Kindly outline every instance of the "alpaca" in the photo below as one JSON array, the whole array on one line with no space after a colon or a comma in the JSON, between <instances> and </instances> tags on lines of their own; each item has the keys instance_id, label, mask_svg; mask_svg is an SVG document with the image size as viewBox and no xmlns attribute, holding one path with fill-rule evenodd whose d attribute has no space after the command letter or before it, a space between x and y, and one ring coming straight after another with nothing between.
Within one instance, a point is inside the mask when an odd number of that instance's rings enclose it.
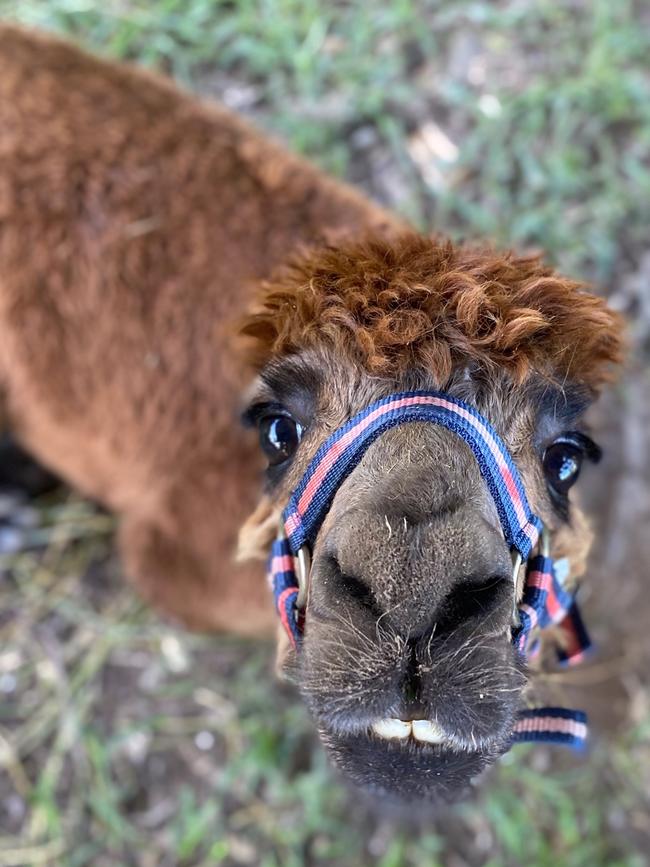
<instances>
[{"instance_id":1,"label":"alpaca","mask_svg":"<svg viewBox=\"0 0 650 867\"><path fill-rule=\"evenodd\" d=\"M155 76L95 59L62 42L4 26L0 31L0 417L29 451L77 488L114 509L120 520L119 544L126 572L147 601L192 627L264 635L275 620L259 559L266 559L284 507L324 441L357 413L395 393L440 393L470 405L501 435L533 508L551 534L553 554L569 562L569 586L581 576L591 539L587 523L569 491L585 458L598 458L598 449L583 431L581 418L621 356L620 322L601 300L531 257L416 234L390 214L293 156L219 107L202 105ZM404 797L454 798L474 775L507 748L515 712L528 678L509 641L512 611L523 589L476 457L449 429L417 422L384 431L335 490L311 547L300 651L280 630L277 671L299 686L332 758L357 784Z\"/></svg>"}]
</instances>

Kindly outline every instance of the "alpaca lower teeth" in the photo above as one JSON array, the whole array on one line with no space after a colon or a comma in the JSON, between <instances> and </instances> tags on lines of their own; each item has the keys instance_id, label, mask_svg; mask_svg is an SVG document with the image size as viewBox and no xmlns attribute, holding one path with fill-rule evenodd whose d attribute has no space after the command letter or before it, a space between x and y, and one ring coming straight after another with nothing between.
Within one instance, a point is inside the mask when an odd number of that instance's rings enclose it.
<instances>
[{"instance_id":1,"label":"alpaca lower teeth","mask_svg":"<svg viewBox=\"0 0 650 867\"><path fill-rule=\"evenodd\" d=\"M422 742L437 744L445 741L445 735L441 728L434 722L426 720L414 720L412 723L412 734L415 739Z\"/></svg>"},{"instance_id":2,"label":"alpaca lower teeth","mask_svg":"<svg viewBox=\"0 0 650 867\"><path fill-rule=\"evenodd\" d=\"M424 720L405 721L395 718L389 718L373 723L372 729L375 734L384 739L396 739L403 740L411 736L417 741L423 743L436 744L443 743L446 739L444 732L435 722Z\"/></svg>"},{"instance_id":3,"label":"alpaca lower teeth","mask_svg":"<svg viewBox=\"0 0 650 867\"><path fill-rule=\"evenodd\" d=\"M411 722L393 718L376 721L372 726L373 731L381 738L390 739L405 739L411 734Z\"/></svg>"}]
</instances>

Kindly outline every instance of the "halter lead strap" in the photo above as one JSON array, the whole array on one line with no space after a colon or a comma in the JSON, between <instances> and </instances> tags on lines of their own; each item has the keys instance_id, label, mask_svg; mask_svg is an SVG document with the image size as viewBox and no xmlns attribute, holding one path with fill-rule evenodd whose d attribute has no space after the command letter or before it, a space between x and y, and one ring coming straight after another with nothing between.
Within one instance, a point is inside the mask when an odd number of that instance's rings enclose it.
<instances>
[{"instance_id":1,"label":"halter lead strap","mask_svg":"<svg viewBox=\"0 0 650 867\"><path fill-rule=\"evenodd\" d=\"M562 744L578 748L584 747L587 736L587 718L584 712L555 707L550 707L520 711L512 735L512 743L532 743L537 742Z\"/></svg>"},{"instance_id":2,"label":"halter lead strap","mask_svg":"<svg viewBox=\"0 0 650 867\"><path fill-rule=\"evenodd\" d=\"M559 653L561 660L569 665L581 659L590 643L573 598L556 579L551 558L540 556L528 560L542 530L542 522L531 510L517 469L504 443L488 421L471 406L444 393L432 392L408 392L395 394L371 404L334 432L316 452L283 513L283 530L273 544L269 566L269 578L281 621L294 647L299 648L304 626L304 613L297 605L299 590L295 570L294 558L305 553L314 541L339 487L358 464L369 447L382 433L398 425L414 422L427 422L440 425L457 434L471 449L494 501L506 541L528 564L524 595L519 607L520 624L513 630L513 643L524 657L531 653L531 635L537 627L559 624L567 638L566 646ZM513 743L527 740L557 742L582 746L586 737L585 714L561 709L538 708L521 712L513 734Z\"/></svg>"}]
</instances>

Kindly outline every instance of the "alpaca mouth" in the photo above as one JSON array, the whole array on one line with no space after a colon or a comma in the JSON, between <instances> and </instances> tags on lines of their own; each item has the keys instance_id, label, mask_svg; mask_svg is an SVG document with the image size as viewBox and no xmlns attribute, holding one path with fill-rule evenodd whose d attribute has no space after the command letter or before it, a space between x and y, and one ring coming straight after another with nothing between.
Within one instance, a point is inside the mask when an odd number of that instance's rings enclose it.
<instances>
[{"instance_id":1,"label":"alpaca mouth","mask_svg":"<svg viewBox=\"0 0 650 867\"><path fill-rule=\"evenodd\" d=\"M478 736L471 730L465 733L444 728L437 720L419 718L415 719L406 719L398 717L385 717L376 719L370 723L350 724L344 728L321 726L321 734L330 737L349 737L366 738L380 745L392 747L404 746L413 749L432 750L436 752L447 750L458 752L480 752L491 751L507 742L504 728L490 735L483 734Z\"/></svg>"},{"instance_id":2,"label":"alpaca mouth","mask_svg":"<svg viewBox=\"0 0 650 867\"><path fill-rule=\"evenodd\" d=\"M409 803L449 803L463 796L476 778L491 764L508 749L508 737L498 737L478 741L445 732L434 720L403 720L396 718L385 718L376 721L362 731L336 732L320 728L320 738L334 765L357 788L396 802Z\"/></svg>"},{"instance_id":3,"label":"alpaca mouth","mask_svg":"<svg viewBox=\"0 0 650 867\"><path fill-rule=\"evenodd\" d=\"M408 643L386 631L374 635L372 641L362 641L358 635L341 635L332 624L312 620L295 677L318 727L320 739L334 765L356 788L398 801L449 802L461 797L474 778L510 748L522 691L527 681L525 671L510 644L501 633L473 639L471 625L450 635L423 636Z\"/></svg>"}]
</instances>

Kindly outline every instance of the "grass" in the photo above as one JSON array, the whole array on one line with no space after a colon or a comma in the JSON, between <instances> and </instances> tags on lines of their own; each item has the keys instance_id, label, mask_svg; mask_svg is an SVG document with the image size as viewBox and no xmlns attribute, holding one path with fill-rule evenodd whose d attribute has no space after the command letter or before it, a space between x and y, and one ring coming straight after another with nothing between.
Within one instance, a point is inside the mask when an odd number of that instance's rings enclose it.
<instances>
[{"instance_id":1,"label":"grass","mask_svg":"<svg viewBox=\"0 0 650 867\"><path fill-rule=\"evenodd\" d=\"M555 760L551 774L546 751L520 751L507 757L474 799L445 815L410 820L376 813L332 778L301 703L272 679L269 647L178 632L145 611L122 583L112 547L112 521L74 497L43 505L31 549L0 562L0 866L247 865L282 867L317 864L392 867L480 864L632 867L648 863L644 848L650 756L650 723L644 711L627 734L594 750L587 761ZM350 178L418 223L459 234L542 248L566 269L583 277L623 287L641 267L650 213L650 35L647 9L629 0L524 4L483 0L389 0L382 4L302 0L33 0L0 1L0 16L69 34L98 52L159 67L202 93L216 96L258 120L330 170ZM634 288L615 296L633 315L643 300Z\"/></svg>"},{"instance_id":2,"label":"grass","mask_svg":"<svg viewBox=\"0 0 650 867\"><path fill-rule=\"evenodd\" d=\"M470 0L392 0L379 6L355 2L320 3L316 0L110 0L102 4L84 0L0 0L0 15L70 34L102 53L166 69L184 83L234 102L333 172L363 179L368 139L381 154L379 169L396 177L383 197L420 225L444 227L447 232L542 248L568 271L605 283L617 279L622 249L629 263L632 249L643 243L650 212L650 76L646 59L650 51L650 24L644 4L633 0L581 2L493 3Z\"/></svg>"}]
</instances>

